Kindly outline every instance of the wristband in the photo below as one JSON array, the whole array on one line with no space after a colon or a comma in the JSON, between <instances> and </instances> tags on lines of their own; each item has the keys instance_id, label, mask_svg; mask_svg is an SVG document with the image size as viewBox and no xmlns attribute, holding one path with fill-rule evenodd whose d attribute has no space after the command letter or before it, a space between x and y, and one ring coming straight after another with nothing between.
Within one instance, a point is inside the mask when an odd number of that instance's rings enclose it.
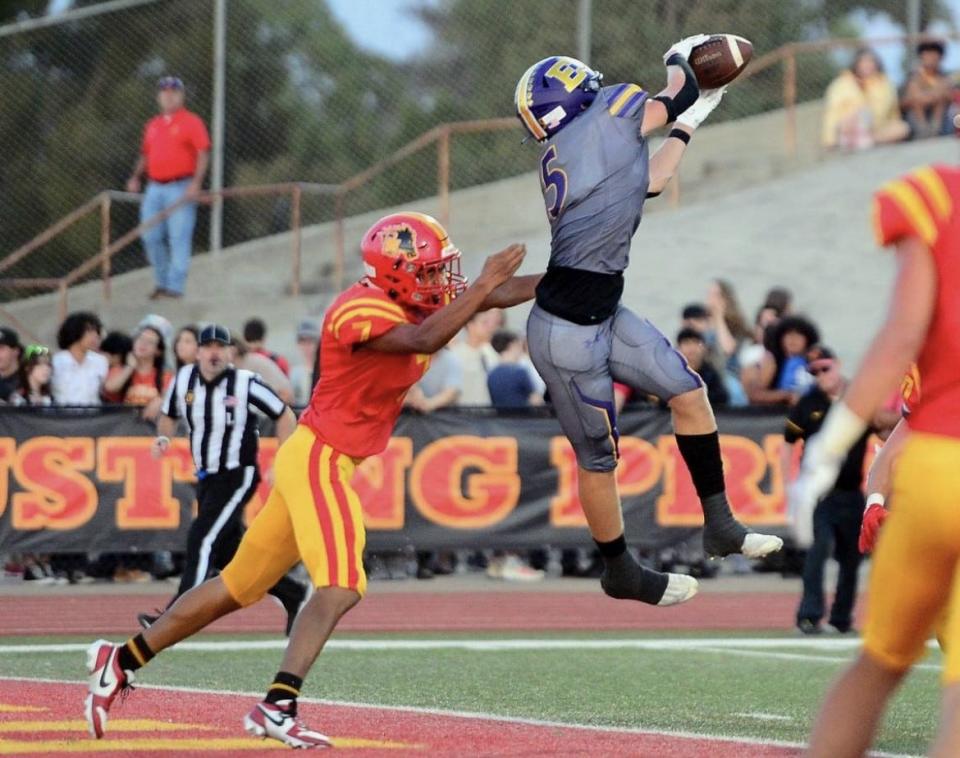
<instances>
[{"instance_id":1,"label":"wristband","mask_svg":"<svg viewBox=\"0 0 960 758\"><path fill-rule=\"evenodd\" d=\"M881 507L885 507L885 497L880 493L873 493L867 498L865 510L870 508L873 505L880 505Z\"/></svg>"},{"instance_id":2,"label":"wristband","mask_svg":"<svg viewBox=\"0 0 960 758\"><path fill-rule=\"evenodd\" d=\"M668 133L668 138L674 138L679 140L688 145L690 143L691 135L685 131L678 129L674 128Z\"/></svg>"},{"instance_id":3,"label":"wristband","mask_svg":"<svg viewBox=\"0 0 960 758\"><path fill-rule=\"evenodd\" d=\"M829 412L819 435L821 441L820 444L824 452L836 458L843 458L867 428L867 422L862 419L847 406L844 402L840 401L833 406Z\"/></svg>"}]
</instances>

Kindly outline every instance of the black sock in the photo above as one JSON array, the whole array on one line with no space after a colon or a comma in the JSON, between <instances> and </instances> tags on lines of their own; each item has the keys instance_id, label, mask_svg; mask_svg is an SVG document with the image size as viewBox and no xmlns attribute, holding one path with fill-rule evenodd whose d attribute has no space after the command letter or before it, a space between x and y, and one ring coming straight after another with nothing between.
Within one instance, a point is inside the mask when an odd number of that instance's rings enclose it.
<instances>
[{"instance_id":1,"label":"black sock","mask_svg":"<svg viewBox=\"0 0 960 758\"><path fill-rule=\"evenodd\" d=\"M626 552L627 548L624 535L622 534L610 542L602 542L595 540L595 543L605 562L609 562L610 559L614 559Z\"/></svg>"},{"instance_id":2,"label":"black sock","mask_svg":"<svg viewBox=\"0 0 960 758\"><path fill-rule=\"evenodd\" d=\"M726 495L718 431L707 434L695 435L676 435L678 447L687 466L701 503L705 524L703 539L704 550L708 555L720 557L740 551L747 531L733 516Z\"/></svg>"},{"instance_id":3,"label":"black sock","mask_svg":"<svg viewBox=\"0 0 960 758\"><path fill-rule=\"evenodd\" d=\"M121 668L126 671L135 671L139 669L151 660L155 655L148 645L145 641L142 634L138 635L130 639L119 649L118 656L118 662Z\"/></svg>"},{"instance_id":4,"label":"black sock","mask_svg":"<svg viewBox=\"0 0 960 758\"><path fill-rule=\"evenodd\" d=\"M718 431L697 435L675 435L678 447L689 471L697 493L701 500L725 491L725 487Z\"/></svg>"},{"instance_id":5,"label":"black sock","mask_svg":"<svg viewBox=\"0 0 960 758\"><path fill-rule=\"evenodd\" d=\"M654 605L661 600L668 586L669 578L667 574L653 571L639 564L628 551L624 551L620 556L605 558L606 566L601 579L601 587L608 596L618 599L631 599Z\"/></svg>"},{"instance_id":6,"label":"black sock","mask_svg":"<svg viewBox=\"0 0 960 758\"><path fill-rule=\"evenodd\" d=\"M300 693L303 681L301 677L296 676L287 672L282 671L278 672L268 690L265 700L268 703L275 703L286 700L292 700L293 711L295 714L296 708L296 700Z\"/></svg>"}]
</instances>

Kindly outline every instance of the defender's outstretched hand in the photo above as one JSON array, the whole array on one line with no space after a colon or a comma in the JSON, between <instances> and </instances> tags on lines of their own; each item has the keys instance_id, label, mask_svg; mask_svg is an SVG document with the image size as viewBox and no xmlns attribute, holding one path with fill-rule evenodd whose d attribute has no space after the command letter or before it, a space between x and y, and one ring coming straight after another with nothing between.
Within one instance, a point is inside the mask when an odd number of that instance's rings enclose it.
<instances>
[{"instance_id":1,"label":"defender's outstretched hand","mask_svg":"<svg viewBox=\"0 0 960 758\"><path fill-rule=\"evenodd\" d=\"M710 38L708 34L698 34L684 38L676 43L664 53L663 58L665 64L670 56L676 53L681 55L685 59L689 59L692 49L705 42Z\"/></svg>"},{"instance_id":2,"label":"defender's outstretched hand","mask_svg":"<svg viewBox=\"0 0 960 758\"><path fill-rule=\"evenodd\" d=\"M693 105L677 117L676 123L685 125L695 130L710 114L719 104L723 96L726 91L726 87L707 90L701 90L699 98Z\"/></svg>"},{"instance_id":3,"label":"defender's outstretched hand","mask_svg":"<svg viewBox=\"0 0 960 758\"><path fill-rule=\"evenodd\" d=\"M858 546L860 553L865 555L873 551L883 523L889 515L889 511L882 505L878 503L873 503L865 509L862 521L861 529L858 542Z\"/></svg>"},{"instance_id":4,"label":"defender's outstretched hand","mask_svg":"<svg viewBox=\"0 0 960 758\"><path fill-rule=\"evenodd\" d=\"M819 500L832 489L836 482L843 459L824 450L819 435L815 435L806 444L800 474L788 493L788 513L798 547L807 548L813 543L813 514Z\"/></svg>"},{"instance_id":5,"label":"defender's outstretched hand","mask_svg":"<svg viewBox=\"0 0 960 758\"><path fill-rule=\"evenodd\" d=\"M483 282L490 285L494 288L510 279L519 268L522 263L526 253L525 245L515 243L503 250L488 257L478 278L478 282Z\"/></svg>"}]
</instances>

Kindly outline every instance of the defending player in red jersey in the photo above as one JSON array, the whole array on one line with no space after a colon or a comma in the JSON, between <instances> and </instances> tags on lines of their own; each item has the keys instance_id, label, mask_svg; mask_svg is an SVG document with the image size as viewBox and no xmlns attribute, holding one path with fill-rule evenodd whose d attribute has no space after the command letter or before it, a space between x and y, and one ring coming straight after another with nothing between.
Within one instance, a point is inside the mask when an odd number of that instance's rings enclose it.
<instances>
[{"instance_id":1,"label":"defending player in red jersey","mask_svg":"<svg viewBox=\"0 0 960 758\"><path fill-rule=\"evenodd\" d=\"M804 531L818 497L831 486L847 448L863 433L869 419L915 359L924 387L907 420L909 431L893 475L893 507L878 540L870 582L870 599L862 653L831 690L817 720L810 744L810 755L834 758L862 755L868 750L888 699L913 664L925 652L926 640L946 606L958 607L960 556L960 478L957 468L960 453L960 283L960 168L938 166L923 168L884 186L876 195L875 210L879 243L896 246L898 269L890 310L843 402L833 407L820 434L812 440L793 502L800 534ZM960 616L953 613L946 630L943 705L940 729L931 756L960 756Z\"/></svg>"},{"instance_id":2,"label":"defending player in red jersey","mask_svg":"<svg viewBox=\"0 0 960 758\"><path fill-rule=\"evenodd\" d=\"M216 619L256 601L299 560L304 563L316 590L297 616L281 667L265 697L243 720L247 731L298 748L330 746L328 738L297 721L297 698L303 680L340 618L362 598L367 586L362 560L365 537L361 505L350 481L355 467L362 459L385 449L408 389L426 372L432 354L445 345L478 310L512 305L532 299L539 276L513 277L525 256L525 247L515 244L488 258L478 279L470 287L459 272L460 252L451 244L443 227L424 213L400 213L383 218L367 231L361 244L367 277L343 293L327 311L322 330L320 379L297 429L277 452L274 468L275 483L265 506L249 527L234 558L219 575L185 594L148 629L120 646L100 640L88 649L89 688L84 711L92 735L102 737L112 700L133 681L133 673L160 651L192 635Z\"/></svg>"}]
</instances>

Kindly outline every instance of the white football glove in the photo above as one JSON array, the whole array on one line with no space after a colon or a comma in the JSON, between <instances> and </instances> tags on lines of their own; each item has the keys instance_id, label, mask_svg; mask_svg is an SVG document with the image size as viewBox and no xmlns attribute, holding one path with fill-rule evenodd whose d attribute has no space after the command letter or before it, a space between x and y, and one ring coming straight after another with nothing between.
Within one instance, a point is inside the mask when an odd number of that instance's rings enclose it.
<instances>
[{"instance_id":1,"label":"white football glove","mask_svg":"<svg viewBox=\"0 0 960 758\"><path fill-rule=\"evenodd\" d=\"M798 548L808 548L813 542L813 514L819 500L833 488L836 482L844 457L831 455L822 449L821 441L817 434L805 443L804 455L799 476L789 489L788 496L788 520L791 525Z\"/></svg>"},{"instance_id":2,"label":"white football glove","mask_svg":"<svg viewBox=\"0 0 960 758\"><path fill-rule=\"evenodd\" d=\"M684 59L689 59L692 49L705 42L710 38L707 34L698 34L684 38L676 43L662 56L665 63L669 57L675 53L679 53Z\"/></svg>"},{"instance_id":3,"label":"white football glove","mask_svg":"<svg viewBox=\"0 0 960 758\"><path fill-rule=\"evenodd\" d=\"M683 124L693 129L697 128L719 104L726 90L726 87L707 90L702 90L696 102L689 108L676 118L676 123Z\"/></svg>"}]
</instances>

